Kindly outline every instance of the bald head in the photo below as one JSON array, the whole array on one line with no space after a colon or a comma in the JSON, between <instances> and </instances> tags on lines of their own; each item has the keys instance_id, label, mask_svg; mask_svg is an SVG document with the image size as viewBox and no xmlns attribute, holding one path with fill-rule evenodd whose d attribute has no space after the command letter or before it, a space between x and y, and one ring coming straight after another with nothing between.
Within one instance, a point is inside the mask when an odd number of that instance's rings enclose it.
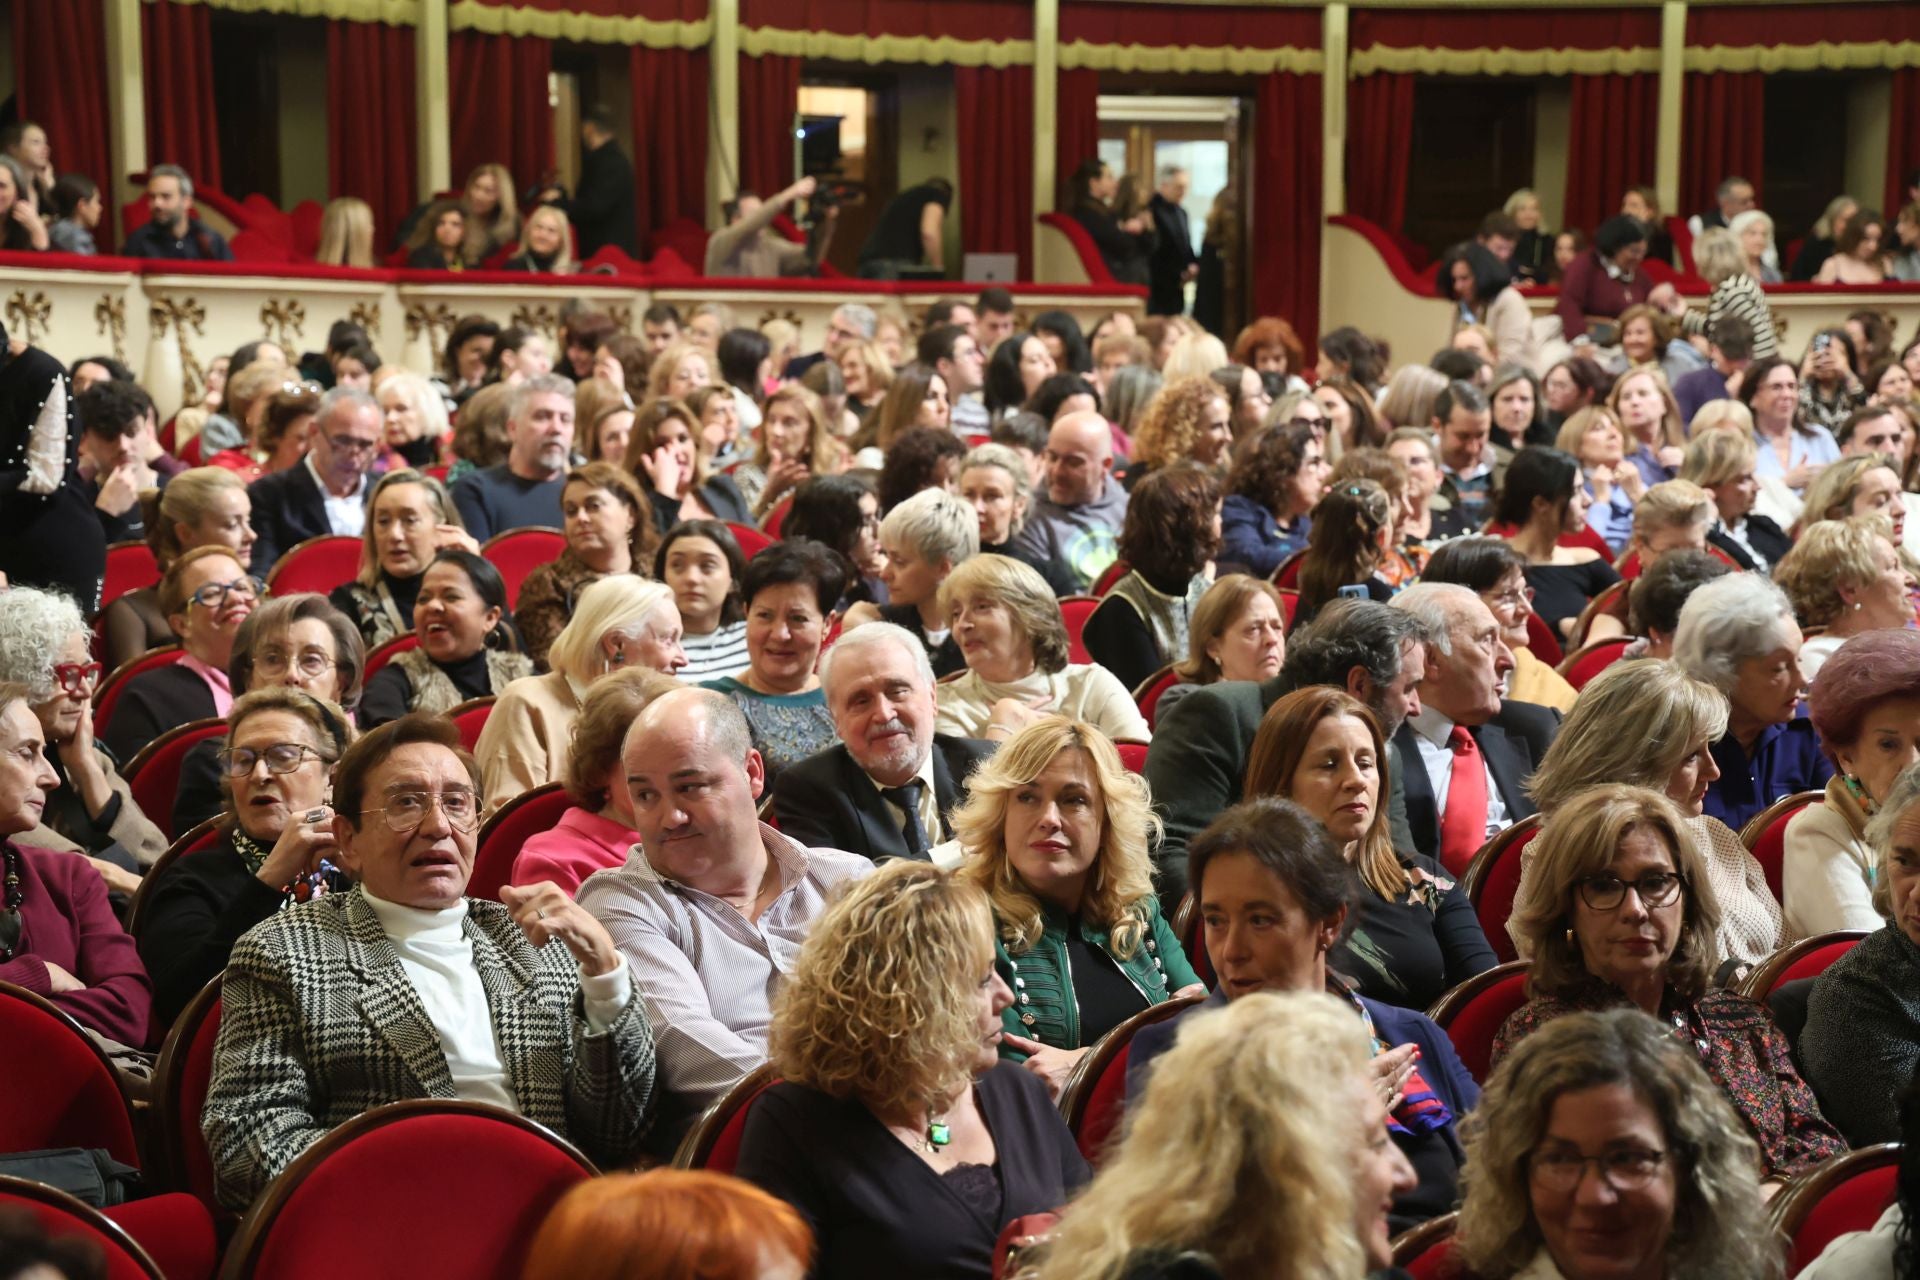
<instances>
[{"instance_id":1,"label":"bald head","mask_svg":"<svg viewBox=\"0 0 1920 1280\"><path fill-rule=\"evenodd\" d=\"M637 829L648 861L661 875L713 894L729 894L742 880L758 885L755 868L764 866L765 852L759 832L756 804L764 783L764 768L740 709L722 693L701 689L681 689L665 694L647 705L628 732L621 752Z\"/></svg>"},{"instance_id":2,"label":"bald head","mask_svg":"<svg viewBox=\"0 0 1920 1280\"><path fill-rule=\"evenodd\" d=\"M1076 412L1064 415L1053 424L1049 436L1045 460L1049 499L1060 506L1078 506L1097 500L1104 492L1112 462L1112 434L1107 422L1098 412Z\"/></svg>"}]
</instances>

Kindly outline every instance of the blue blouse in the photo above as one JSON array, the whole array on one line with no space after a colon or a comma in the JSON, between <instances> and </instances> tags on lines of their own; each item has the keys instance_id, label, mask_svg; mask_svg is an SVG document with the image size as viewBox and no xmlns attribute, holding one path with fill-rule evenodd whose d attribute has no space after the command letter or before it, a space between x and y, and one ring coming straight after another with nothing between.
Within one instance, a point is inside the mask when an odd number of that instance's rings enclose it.
<instances>
[{"instance_id":1,"label":"blue blouse","mask_svg":"<svg viewBox=\"0 0 1920 1280\"><path fill-rule=\"evenodd\" d=\"M1833 767L1821 749L1809 719L1797 718L1786 723L1769 725L1759 736L1749 757L1731 733L1726 734L1709 749L1723 776L1709 786L1702 806L1705 815L1719 819L1735 832L1767 806L1792 794L1823 789L1833 775Z\"/></svg>"},{"instance_id":2,"label":"blue blouse","mask_svg":"<svg viewBox=\"0 0 1920 1280\"><path fill-rule=\"evenodd\" d=\"M1216 560L1245 566L1255 576L1268 579L1291 554L1306 549L1311 521L1305 516L1298 517L1291 526L1282 526L1270 510L1245 495L1229 493L1223 501L1221 513L1222 543Z\"/></svg>"},{"instance_id":3,"label":"blue blouse","mask_svg":"<svg viewBox=\"0 0 1920 1280\"><path fill-rule=\"evenodd\" d=\"M1839 448L1830 432L1824 427L1813 425L1803 431L1796 429L1790 432L1790 464L1783 468L1771 442L1764 438L1757 439L1756 478L1784 479L1785 473L1806 463L1823 464L1835 462L1840 458Z\"/></svg>"}]
</instances>

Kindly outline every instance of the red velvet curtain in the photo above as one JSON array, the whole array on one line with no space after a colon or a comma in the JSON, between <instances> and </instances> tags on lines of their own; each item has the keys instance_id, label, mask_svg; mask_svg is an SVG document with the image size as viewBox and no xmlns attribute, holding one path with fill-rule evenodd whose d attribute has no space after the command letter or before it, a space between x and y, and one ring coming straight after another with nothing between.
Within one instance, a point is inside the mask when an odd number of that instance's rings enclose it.
<instances>
[{"instance_id":1,"label":"red velvet curtain","mask_svg":"<svg viewBox=\"0 0 1920 1280\"><path fill-rule=\"evenodd\" d=\"M107 193L117 185L112 174L106 104L105 48L100 0L14 0L13 12L16 106L20 120L40 123L48 135L56 171L86 173Z\"/></svg>"},{"instance_id":2,"label":"red velvet curtain","mask_svg":"<svg viewBox=\"0 0 1920 1280\"><path fill-rule=\"evenodd\" d=\"M171 163L183 167L198 186L219 189L222 182L212 85L214 74L207 4L162 1L140 4L149 164Z\"/></svg>"},{"instance_id":3,"label":"red velvet curtain","mask_svg":"<svg viewBox=\"0 0 1920 1280\"><path fill-rule=\"evenodd\" d=\"M1098 110L1099 72L1091 69L1062 70L1057 75L1057 97L1055 125L1057 183L1056 208L1065 212L1072 203L1070 180L1078 165L1098 154L1099 132Z\"/></svg>"},{"instance_id":4,"label":"red velvet curtain","mask_svg":"<svg viewBox=\"0 0 1920 1280\"><path fill-rule=\"evenodd\" d=\"M1562 225L1590 231L1617 210L1626 188L1653 183L1657 142L1658 76L1650 74L1628 75L1576 75L1571 77L1571 108L1568 135L1568 170Z\"/></svg>"},{"instance_id":5,"label":"red velvet curtain","mask_svg":"<svg viewBox=\"0 0 1920 1280\"><path fill-rule=\"evenodd\" d=\"M1881 207L1890 224L1909 198L1907 194L1909 175L1920 169L1920 68L1905 68L1892 72L1892 93L1887 161L1886 197Z\"/></svg>"},{"instance_id":6,"label":"red velvet curtain","mask_svg":"<svg viewBox=\"0 0 1920 1280\"><path fill-rule=\"evenodd\" d=\"M963 251L973 253L1017 253L1019 279L1030 279L1034 216L1031 179L1034 141L1033 76L1031 67L954 67L959 157L958 191Z\"/></svg>"},{"instance_id":7,"label":"red velvet curtain","mask_svg":"<svg viewBox=\"0 0 1920 1280\"><path fill-rule=\"evenodd\" d=\"M794 128L802 61L796 57L774 55L742 56L739 61L739 168L737 189L769 196L794 181Z\"/></svg>"},{"instance_id":8,"label":"red velvet curtain","mask_svg":"<svg viewBox=\"0 0 1920 1280\"><path fill-rule=\"evenodd\" d=\"M449 40L449 83L450 143L453 185L458 189L475 166L495 162L506 165L522 190L544 180L554 169L555 150L548 82L552 67L551 41L543 38L497 36L459 30Z\"/></svg>"},{"instance_id":9,"label":"red velvet curtain","mask_svg":"<svg viewBox=\"0 0 1920 1280\"><path fill-rule=\"evenodd\" d=\"M1248 250L1254 250L1250 314L1283 316L1290 321L1310 351L1318 336L1322 207L1322 83L1320 75L1275 73L1261 79L1256 96L1252 211L1246 221Z\"/></svg>"},{"instance_id":10,"label":"red velvet curtain","mask_svg":"<svg viewBox=\"0 0 1920 1280\"><path fill-rule=\"evenodd\" d=\"M1404 231L1407 199L1407 182L1415 102L1415 76L1398 73L1377 73L1353 79L1349 87L1346 156L1347 207L1349 214L1370 220L1388 232L1398 234Z\"/></svg>"},{"instance_id":11,"label":"red velvet curtain","mask_svg":"<svg viewBox=\"0 0 1920 1280\"><path fill-rule=\"evenodd\" d=\"M634 138L642 140L637 168L638 245L645 247L654 231L679 218L704 222L709 108L709 56L707 50L654 49L636 45L630 49L629 71Z\"/></svg>"},{"instance_id":12,"label":"red velvet curtain","mask_svg":"<svg viewBox=\"0 0 1920 1280\"><path fill-rule=\"evenodd\" d=\"M1764 208L1764 74L1759 72L1688 73L1684 82L1681 208L1675 212L1685 215L1715 208L1714 190L1725 177L1737 175L1750 180Z\"/></svg>"},{"instance_id":13,"label":"red velvet curtain","mask_svg":"<svg viewBox=\"0 0 1920 1280\"><path fill-rule=\"evenodd\" d=\"M337 20L328 22L328 144L329 190L336 196L356 196L371 205L375 220L375 244L388 244L414 202L416 183L416 67L413 28Z\"/></svg>"}]
</instances>

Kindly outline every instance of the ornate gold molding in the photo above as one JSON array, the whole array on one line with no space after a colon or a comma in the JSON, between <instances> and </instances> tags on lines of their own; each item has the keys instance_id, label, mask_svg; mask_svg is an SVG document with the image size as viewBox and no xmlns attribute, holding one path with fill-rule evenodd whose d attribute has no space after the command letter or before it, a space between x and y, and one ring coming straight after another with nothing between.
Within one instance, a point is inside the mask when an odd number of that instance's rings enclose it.
<instances>
[{"instance_id":1,"label":"ornate gold molding","mask_svg":"<svg viewBox=\"0 0 1920 1280\"><path fill-rule=\"evenodd\" d=\"M291 350L293 344L291 339L304 338L305 306L298 298L276 299L271 298L260 307L259 318L265 334L291 355L298 355Z\"/></svg>"},{"instance_id":2,"label":"ornate gold molding","mask_svg":"<svg viewBox=\"0 0 1920 1280\"><path fill-rule=\"evenodd\" d=\"M1711 46L1686 48L1682 65L1687 72L1792 72L1920 68L1920 41L1893 42L1825 43L1803 46Z\"/></svg>"},{"instance_id":3,"label":"ornate gold molding","mask_svg":"<svg viewBox=\"0 0 1920 1280\"><path fill-rule=\"evenodd\" d=\"M145 0L146 3L204 4L206 8L245 13L261 13L407 26L415 26L419 24L421 0Z\"/></svg>"},{"instance_id":4,"label":"ornate gold molding","mask_svg":"<svg viewBox=\"0 0 1920 1280\"><path fill-rule=\"evenodd\" d=\"M110 339L113 357L123 363L127 362L125 346L126 320L126 304L124 296L104 292L96 303L93 310L97 333Z\"/></svg>"},{"instance_id":5,"label":"ornate gold molding","mask_svg":"<svg viewBox=\"0 0 1920 1280\"><path fill-rule=\"evenodd\" d=\"M620 331L629 335L633 335L633 309L631 305L625 304L612 304L606 307L606 313Z\"/></svg>"},{"instance_id":6,"label":"ornate gold molding","mask_svg":"<svg viewBox=\"0 0 1920 1280\"><path fill-rule=\"evenodd\" d=\"M382 308L380 302L376 301L355 303L349 312L349 320L364 329L370 337L377 339L381 330Z\"/></svg>"},{"instance_id":7,"label":"ornate gold molding","mask_svg":"<svg viewBox=\"0 0 1920 1280\"><path fill-rule=\"evenodd\" d=\"M1658 47L1590 50L1572 49L1519 50L1508 48L1455 49L1374 45L1353 53L1349 62L1351 76L1358 77L1376 73L1436 75L1511 75L1536 76L1658 74L1660 54Z\"/></svg>"},{"instance_id":8,"label":"ornate gold molding","mask_svg":"<svg viewBox=\"0 0 1920 1280\"><path fill-rule=\"evenodd\" d=\"M450 31L470 30L490 35L529 36L593 43L636 45L659 49L670 48L693 49L705 47L712 39L712 20L658 20L637 16L615 16L544 10L466 0L455 0L447 10Z\"/></svg>"},{"instance_id":9,"label":"ornate gold molding","mask_svg":"<svg viewBox=\"0 0 1920 1280\"><path fill-rule=\"evenodd\" d=\"M1289 47L1272 49L1236 48L1205 46L1155 46L1106 44L1072 41L1060 45L1059 64L1062 69L1087 69L1122 72L1261 75L1275 73L1320 74L1326 61L1321 50Z\"/></svg>"},{"instance_id":10,"label":"ornate gold molding","mask_svg":"<svg viewBox=\"0 0 1920 1280\"><path fill-rule=\"evenodd\" d=\"M556 312L551 306L523 303L514 310L510 317L510 324L517 328L538 330L550 339L556 338L559 324Z\"/></svg>"},{"instance_id":11,"label":"ornate gold molding","mask_svg":"<svg viewBox=\"0 0 1920 1280\"><path fill-rule=\"evenodd\" d=\"M189 331L198 336L205 336L206 309L198 300L190 296L178 299L163 296L154 300L150 307L150 322L156 337L164 339L170 325L175 334L183 371L183 404L194 404L198 402L204 383L204 369L190 347Z\"/></svg>"},{"instance_id":12,"label":"ornate gold molding","mask_svg":"<svg viewBox=\"0 0 1920 1280\"><path fill-rule=\"evenodd\" d=\"M37 344L47 331L51 320L52 303L45 292L36 290L31 295L23 288L14 290L5 304L5 316L9 330L23 338L30 344Z\"/></svg>"},{"instance_id":13,"label":"ornate gold molding","mask_svg":"<svg viewBox=\"0 0 1920 1280\"><path fill-rule=\"evenodd\" d=\"M445 339L442 335L449 335L457 320L455 313L446 303L431 305L417 303L407 307L403 319L406 341L411 343L425 336L433 363L437 366L443 357Z\"/></svg>"}]
</instances>

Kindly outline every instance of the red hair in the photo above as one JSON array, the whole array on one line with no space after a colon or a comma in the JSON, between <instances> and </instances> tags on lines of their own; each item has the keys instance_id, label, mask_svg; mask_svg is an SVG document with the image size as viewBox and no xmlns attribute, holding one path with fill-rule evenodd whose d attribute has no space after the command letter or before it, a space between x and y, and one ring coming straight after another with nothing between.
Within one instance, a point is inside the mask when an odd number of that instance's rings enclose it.
<instances>
[{"instance_id":1,"label":"red hair","mask_svg":"<svg viewBox=\"0 0 1920 1280\"><path fill-rule=\"evenodd\" d=\"M812 1266L813 1242L810 1230L792 1207L747 1182L719 1173L661 1168L646 1172L605 1175L576 1186L554 1206L532 1241L522 1280L755 1280L772 1251L783 1251L805 1267Z\"/></svg>"},{"instance_id":2,"label":"red hair","mask_svg":"<svg viewBox=\"0 0 1920 1280\"><path fill-rule=\"evenodd\" d=\"M1286 319L1268 316L1259 318L1244 328L1236 338L1232 351L1232 362L1249 367L1255 366L1258 351L1277 346L1285 350L1287 357L1287 373L1294 376L1302 376L1305 356L1304 348L1296 332Z\"/></svg>"}]
</instances>

